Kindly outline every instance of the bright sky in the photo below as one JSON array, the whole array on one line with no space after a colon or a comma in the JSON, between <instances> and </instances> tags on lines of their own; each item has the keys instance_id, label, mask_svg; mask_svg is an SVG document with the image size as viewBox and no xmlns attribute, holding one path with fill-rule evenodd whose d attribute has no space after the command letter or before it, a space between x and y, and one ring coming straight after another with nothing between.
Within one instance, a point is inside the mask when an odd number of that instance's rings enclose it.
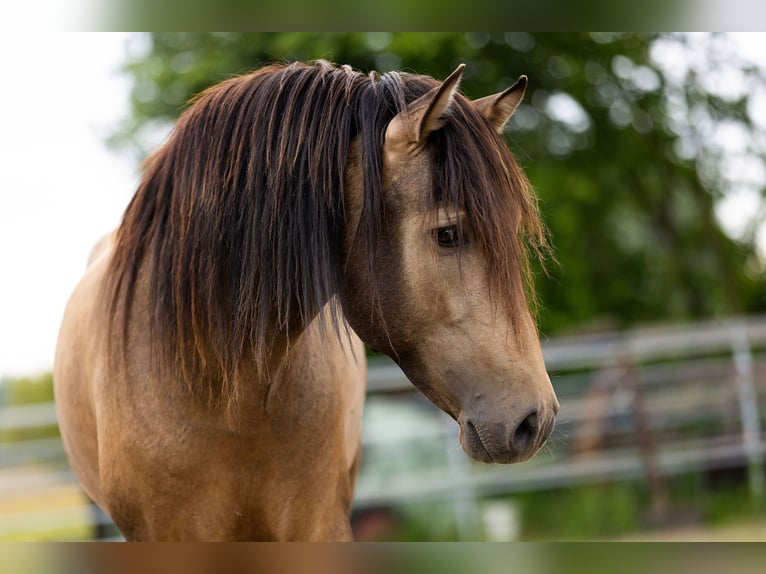
<instances>
[{"instance_id":1,"label":"bright sky","mask_svg":"<svg viewBox=\"0 0 766 574\"><path fill-rule=\"evenodd\" d=\"M0 97L0 157L2 164L0 191L0 375L31 374L51 368L58 328L68 296L83 272L90 248L98 238L116 226L136 183L134 162L111 153L103 143L109 128L127 113L129 82L117 72L124 55L124 34L34 34L0 34L0 62L4 79Z\"/></svg>"},{"instance_id":2,"label":"bright sky","mask_svg":"<svg viewBox=\"0 0 766 574\"><path fill-rule=\"evenodd\" d=\"M0 62L4 80L0 96L0 160L2 165L0 191L0 377L31 374L51 369L59 323L69 294L83 272L89 251L96 240L116 226L138 180L133 158L118 157L102 143L112 127L126 115L130 83L118 71L125 54L125 34L36 34L0 35ZM753 211L751 196L726 203L724 218L734 224ZM762 60L766 55L763 35L743 39L742 48Z\"/></svg>"}]
</instances>

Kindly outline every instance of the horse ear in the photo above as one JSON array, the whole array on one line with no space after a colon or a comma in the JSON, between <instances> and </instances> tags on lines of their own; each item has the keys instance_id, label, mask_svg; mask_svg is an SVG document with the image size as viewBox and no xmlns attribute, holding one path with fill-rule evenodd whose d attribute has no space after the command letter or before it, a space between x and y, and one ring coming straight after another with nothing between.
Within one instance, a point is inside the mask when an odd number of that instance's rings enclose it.
<instances>
[{"instance_id":1,"label":"horse ear","mask_svg":"<svg viewBox=\"0 0 766 574\"><path fill-rule=\"evenodd\" d=\"M505 125L510 119L520 104L523 98L527 84L527 76L521 75L513 85L502 92L473 101L474 106L488 119L499 134L503 133Z\"/></svg>"},{"instance_id":2,"label":"horse ear","mask_svg":"<svg viewBox=\"0 0 766 574\"><path fill-rule=\"evenodd\" d=\"M402 147L410 152L424 143L429 134L443 127L446 122L445 116L453 100L454 95L457 90L465 65L461 63L453 73L438 86L411 103L391 120L386 129L385 138L386 149Z\"/></svg>"}]
</instances>

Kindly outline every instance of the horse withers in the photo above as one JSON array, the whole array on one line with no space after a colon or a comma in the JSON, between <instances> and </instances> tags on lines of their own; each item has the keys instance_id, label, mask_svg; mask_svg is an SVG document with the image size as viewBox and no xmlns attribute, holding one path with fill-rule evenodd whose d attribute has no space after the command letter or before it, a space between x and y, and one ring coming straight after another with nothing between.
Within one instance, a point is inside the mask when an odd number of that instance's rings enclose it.
<instances>
[{"instance_id":1,"label":"horse withers","mask_svg":"<svg viewBox=\"0 0 766 574\"><path fill-rule=\"evenodd\" d=\"M499 135L523 98L526 77L501 93L471 102L457 92L463 65L442 83L424 76L392 72L366 75L321 61L311 64L272 65L216 85L201 94L181 117L167 143L146 161L144 177L117 230L99 244L65 311L55 361L55 390L60 427L70 464L88 495L107 511L128 540L350 540L349 516L359 458L361 417L365 393L365 343L391 356L417 388L458 422L460 442L468 455L482 462L511 463L527 459L538 450L552 431L558 404L543 363L536 328L529 309L527 251L547 248L533 190Z\"/></svg>"}]
</instances>

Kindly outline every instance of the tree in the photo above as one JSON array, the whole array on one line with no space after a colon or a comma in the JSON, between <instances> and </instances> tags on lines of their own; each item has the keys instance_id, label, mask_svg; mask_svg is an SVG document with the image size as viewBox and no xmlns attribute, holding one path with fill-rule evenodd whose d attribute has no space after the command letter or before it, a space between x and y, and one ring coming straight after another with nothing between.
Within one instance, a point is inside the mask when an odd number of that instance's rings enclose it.
<instances>
[{"instance_id":1,"label":"tree","mask_svg":"<svg viewBox=\"0 0 766 574\"><path fill-rule=\"evenodd\" d=\"M647 321L696 318L766 310L766 275L758 257L754 231L734 239L724 234L714 212L717 202L738 183L724 177L728 155L709 135L725 125L735 126L754 141L758 127L748 113L749 91L728 91L709 79L734 70L750 83L766 84L756 68L730 54L726 59L718 56L727 38L678 35L474 33L310 33L226 34L198 33L190 34L151 34L146 51L129 59L125 67L134 80L132 95L133 112L114 139L141 151L142 129L175 119L192 96L213 83L273 61L324 58L366 71L400 69L445 78L461 61L467 64L461 91L473 99L508 87L521 72L530 76L529 96L508 127L508 142L537 189L543 214L552 233L558 265L549 266L550 276L539 273L538 288L543 306L540 318L543 333L552 334L588 324L622 326ZM761 162L764 150L751 145L750 157ZM765 183L756 179L750 183L760 190ZM695 50L697 64L688 57Z\"/></svg>"}]
</instances>

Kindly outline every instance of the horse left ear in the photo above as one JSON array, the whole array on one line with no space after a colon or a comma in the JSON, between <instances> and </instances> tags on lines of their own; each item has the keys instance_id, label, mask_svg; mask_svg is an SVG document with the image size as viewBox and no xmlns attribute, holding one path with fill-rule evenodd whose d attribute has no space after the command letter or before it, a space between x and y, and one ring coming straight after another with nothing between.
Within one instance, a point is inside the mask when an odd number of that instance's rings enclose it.
<instances>
[{"instance_id":1,"label":"horse left ear","mask_svg":"<svg viewBox=\"0 0 766 574\"><path fill-rule=\"evenodd\" d=\"M460 64L454 72L438 86L432 89L411 103L391 120L386 128L385 139L385 146L388 151L396 148L411 151L422 145L427 139L429 134L443 127L446 122L446 114L452 103L454 95L457 90L465 64Z\"/></svg>"},{"instance_id":2,"label":"horse left ear","mask_svg":"<svg viewBox=\"0 0 766 574\"><path fill-rule=\"evenodd\" d=\"M497 133L502 134L505 126L519 106L523 98L527 84L527 76L521 75L513 85L502 92L473 101L474 106L491 122Z\"/></svg>"}]
</instances>

